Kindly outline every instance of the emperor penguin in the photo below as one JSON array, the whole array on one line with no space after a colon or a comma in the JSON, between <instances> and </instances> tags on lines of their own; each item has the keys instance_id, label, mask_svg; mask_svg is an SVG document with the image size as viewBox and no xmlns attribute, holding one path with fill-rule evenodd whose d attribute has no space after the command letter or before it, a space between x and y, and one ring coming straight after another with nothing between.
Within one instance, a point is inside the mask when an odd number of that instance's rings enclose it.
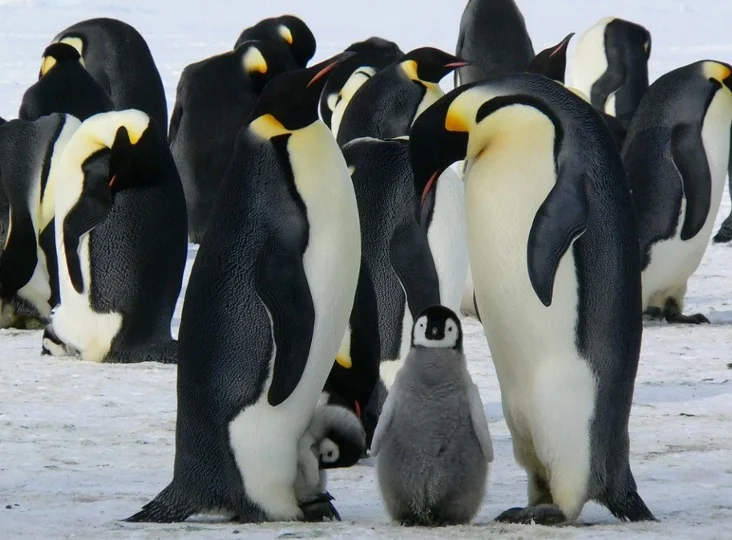
<instances>
[{"instance_id":1,"label":"emperor penguin","mask_svg":"<svg viewBox=\"0 0 732 540\"><path fill-rule=\"evenodd\" d=\"M698 267L707 248L720 204L729 163L730 141L730 127L732 123L732 69L728 64L704 60L674 70L656 80L645 95L631 124L622 154L639 223L643 297L643 310L674 323L709 323L703 314L682 315L688 279Z\"/></svg>"},{"instance_id":2,"label":"emperor penguin","mask_svg":"<svg viewBox=\"0 0 732 540\"><path fill-rule=\"evenodd\" d=\"M628 424L642 335L640 264L637 227L623 166L608 129L592 106L558 83L536 74L514 74L503 78L460 86L437 102L415 121L410 139L410 156L414 167L416 193L423 198L446 166L465 158L466 212L470 261L478 307L501 390L504 415L511 434L516 461L528 474L528 506L502 512L497 521L545 524L576 521L586 501L594 500L606 506L616 517L633 521L655 519L639 495L630 469Z\"/></svg>"},{"instance_id":3,"label":"emperor penguin","mask_svg":"<svg viewBox=\"0 0 732 540\"><path fill-rule=\"evenodd\" d=\"M304 520L294 489L297 474L298 442L308 427L344 335L355 294L361 255L360 225L355 195L344 158L329 129L317 117L318 102L327 74L346 54L342 54L303 70L285 71L266 85L252 115L253 120L239 132L231 165L222 183L208 231L199 248L186 291L179 334L178 387L175 466L172 483L128 521L176 522L198 513L220 513L241 522Z\"/></svg>"},{"instance_id":4,"label":"emperor penguin","mask_svg":"<svg viewBox=\"0 0 732 540\"><path fill-rule=\"evenodd\" d=\"M574 50L572 66L572 86L589 96L593 107L617 118L627 130L634 113L649 85L648 62L651 52L651 33L641 25L625 20L613 17L607 17L602 19L580 36Z\"/></svg>"},{"instance_id":5,"label":"emperor penguin","mask_svg":"<svg viewBox=\"0 0 732 540\"><path fill-rule=\"evenodd\" d=\"M405 54L396 43L377 37L371 37L366 40L352 44L345 50L357 53L337 67L329 78L323 91L320 101L320 112L321 118L337 137L344 110L359 87L377 72L400 59Z\"/></svg>"},{"instance_id":6,"label":"emperor penguin","mask_svg":"<svg viewBox=\"0 0 732 540\"><path fill-rule=\"evenodd\" d=\"M534 57L534 49L522 14L514 0L469 0L462 14L456 51L457 56L471 62L455 71L455 86L481 80L503 76L512 73L525 72Z\"/></svg>"},{"instance_id":7,"label":"emperor penguin","mask_svg":"<svg viewBox=\"0 0 732 540\"><path fill-rule=\"evenodd\" d=\"M463 352L463 336L459 318L453 311L437 304L417 313L411 334L411 349L386 400L372 443L371 455L376 458L377 480L387 511L394 520L402 524L426 526L467 524L475 517L482 503L486 490L489 468L494 456L489 428L478 388L472 381Z\"/></svg>"},{"instance_id":8,"label":"emperor penguin","mask_svg":"<svg viewBox=\"0 0 732 540\"><path fill-rule=\"evenodd\" d=\"M343 114L336 138L341 147L354 138L365 137L388 139L408 135L410 127L418 115L444 94L438 83L450 72L466 63L454 56L435 48L423 47L409 52L398 61L381 70L362 84L354 94Z\"/></svg>"},{"instance_id":9,"label":"emperor penguin","mask_svg":"<svg viewBox=\"0 0 732 540\"><path fill-rule=\"evenodd\" d=\"M725 243L732 240L732 210L729 215L725 219L713 239L713 243ZM732 144L730 148L728 174L728 184L730 197L732 200Z\"/></svg>"},{"instance_id":10,"label":"emperor penguin","mask_svg":"<svg viewBox=\"0 0 732 540\"><path fill-rule=\"evenodd\" d=\"M296 497L303 511L306 521L319 521L326 517L340 520L340 516L332 503L333 498L326 490L327 477L326 471L338 468L348 468L358 463L366 448L365 433L361 423L355 414L348 409L337 405L317 405L311 421L298 443L298 461L295 488Z\"/></svg>"},{"instance_id":11,"label":"emperor penguin","mask_svg":"<svg viewBox=\"0 0 732 540\"><path fill-rule=\"evenodd\" d=\"M294 62L298 68L304 68L314 55L316 48L316 40L311 30L304 21L294 15L281 15L281 16L264 19L252 26L242 31L235 44L235 49L245 42L254 40L268 42L277 47L283 55L289 56Z\"/></svg>"},{"instance_id":12,"label":"emperor penguin","mask_svg":"<svg viewBox=\"0 0 732 540\"><path fill-rule=\"evenodd\" d=\"M7 222L4 233L5 242L0 259L0 327L41 328L50 321L51 310L58 304L59 293L54 226L54 207L55 187L62 154L70 138L81 124L74 116L53 113L32 121L17 119L0 126L0 183L6 199Z\"/></svg>"},{"instance_id":13,"label":"emperor penguin","mask_svg":"<svg viewBox=\"0 0 732 540\"><path fill-rule=\"evenodd\" d=\"M19 114L19 119L32 120L57 112L69 114L82 121L95 114L112 110L113 106L107 93L85 68L79 52L73 47L64 43L56 43L47 47L44 52L38 81L26 90L23 96Z\"/></svg>"},{"instance_id":14,"label":"emperor penguin","mask_svg":"<svg viewBox=\"0 0 732 540\"><path fill-rule=\"evenodd\" d=\"M60 303L53 311L50 324L44 332L42 353L59 356L76 355L87 361L117 363L152 361L174 363L177 359L177 344L171 337L171 321L181 288L187 252L185 201L179 176L164 137L152 118L140 111L128 110L98 114L83 122L70 138L61 157L55 182L55 237L59 271Z\"/></svg>"},{"instance_id":15,"label":"emperor penguin","mask_svg":"<svg viewBox=\"0 0 732 540\"><path fill-rule=\"evenodd\" d=\"M111 18L92 18L74 24L62 31L53 38L52 43L64 43L76 48L82 58L84 66L108 94L115 110L119 111L131 109L139 110L152 117L164 137L168 131L168 111L165 93L160 75L146 41L136 29L123 21Z\"/></svg>"},{"instance_id":16,"label":"emperor penguin","mask_svg":"<svg viewBox=\"0 0 732 540\"><path fill-rule=\"evenodd\" d=\"M297 67L288 55L284 56L276 45L261 41L246 41L234 50L189 65L183 71L177 87L176 100L170 124L169 145L183 184L188 214L188 235L191 242L200 243L213 207L219 185L232 157L235 139L240 128L247 124L255 104L266 83L278 74Z\"/></svg>"}]
</instances>

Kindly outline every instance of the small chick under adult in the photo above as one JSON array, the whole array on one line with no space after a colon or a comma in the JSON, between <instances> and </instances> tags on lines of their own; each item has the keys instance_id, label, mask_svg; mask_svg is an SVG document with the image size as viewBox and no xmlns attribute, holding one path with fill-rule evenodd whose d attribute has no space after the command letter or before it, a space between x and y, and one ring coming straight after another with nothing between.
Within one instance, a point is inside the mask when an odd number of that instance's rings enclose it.
<instances>
[{"instance_id":1,"label":"small chick under adult","mask_svg":"<svg viewBox=\"0 0 732 540\"><path fill-rule=\"evenodd\" d=\"M416 318L412 333L412 347L388 394L371 444L371 455L376 457L377 479L386 508L392 519L404 525L434 526L464 524L470 522L476 515L484 498L489 468L493 455L491 436L477 386L472 382L462 350L462 331L458 316L445 306L433 306L426 309Z\"/></svg>"},{"instance_id":2,"label":"small chick under adult","mask_svg":"<svg viewBox=\"0 0 732 540\"><path fill-rule=\"evenodd\" d=\"M335 405L318 405L308 428L298 443L298 470L295 482L295 495L307 521L320 521L325 518L340 520L340 516L332 503L333 498L326 490L326 469L350 467L358 462L366 447L366 437L364 429L358 417L348 409Z\"/></svg>"}]
</instances>

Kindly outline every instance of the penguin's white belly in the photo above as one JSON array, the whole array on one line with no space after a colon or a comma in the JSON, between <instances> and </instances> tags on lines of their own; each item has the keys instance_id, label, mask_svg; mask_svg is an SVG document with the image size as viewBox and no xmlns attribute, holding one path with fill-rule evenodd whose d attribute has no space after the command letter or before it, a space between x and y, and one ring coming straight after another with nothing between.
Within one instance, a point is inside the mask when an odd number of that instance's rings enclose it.
<instances>
[{"instance_id":1,"label":"penguin's white belly","mask_svg":"<svg viewBox=\"0 0 732 540\"><path fill-rule=\"evenodd\" d=\"M581 36L576 45L573 57L571 72L572 85L591 98L591 89L595 82L601 78L608 68L608 63L605 51L605 28L612 18L608 18L600 21Z\"/></svg>"},{"instance_id":2,"label":"penguin's white belly","mask_svg":"<svg viewBox=\"0 0 732 540\"><path fill-rule=\"evenodd\" d=\"M531 471L549 471L563 461L574 461L567 484L580 493L586 488L590 461L589 430L595 404L596 385L588 363L580 357L575 344L578 318L578 286L571 246L560 262L556 275L551 307L544 307L534 291L528 276L527 251L529 234L536 212L555 183L551 141L546 148L535 148L530 159L494 144L493 151L472 163L466 177L467 220L471 270L479 309L483 315L482 322L498 376L505 416L512 435L517 462Z\"/></svg>"},{"instance_id":3,"label":"penguin's white belly","mask_svg":"<svg viewBox=\"0 0 732 540\"><path fill-rule=\"evenodd\" d=\"M663 308L666 297L675 297L681 308L686 282L697 269L709 244L725 185L729 159L730 132L729 128L732 110L732 95L719 90L710 104L702 130L702 139L710 169L712 183L711 188L710 209L703 226L697 235L686 241L681 240L680 236L686 214L687 200L683 198L675 236L652 245L650 251L650 263L642 273L643 307L653 306ZM683 182L679 176L678 181Z\"/></svg>"},{"instance_id":4,"label":"penguin's white belly","mask_svg":"<svg viewBox=\"0 0 732 540\"><path fill-rule=\"evenodd\" d=\"M50 283L50 279L48 274L45 253L40 248L36 251L38 259L33 273L30 280L17 292L19 296L33 305L42 317L49 317L51 310L49 302L51 294Z\"/></svg>"},{"instance_id":5,"label":"penguin's white belly","mask_svg":"<svg viewBox=\"0 0 732 540\"><path fill-rule=\"evenodd\" d=\"M428 232L428 240L438 276L441 303L455 312L459 313L463 288L464 288L469 265L468 258L464 187L462 180L453 170L447 169L437 182L435 205Z\"/></svg>"},{"instance_id":6,"label":"penguin's white belly","mask_svg":"<svg viewBox=\"0 0 732 540\"><path fill-rule=\"evenodd\" d=\"M346 109L356 91L371 77L376 73L376 69L368 66L362 66L351 75L342 88L339 93L340 99L335 106L331 118L331 130L334 136L337 137L339 127Z\"/></svg>"},{"instance_id":7,"label":"penguin's white belly","mask_svg":"<svg viewBox=\"0 0 732 540\"><path fill-rule=\"evenodd\" d=\"M360 264L360 229L355 195L344 159L328 128L321 121L292 135L287 143L298 191L306 206L309 225L309 238L303 261L315 313L314 329L306 367L296 388L286 401L273 408L266 400L271 381L274 353L270 366L269 379L257 403L244 409L229 425L230 441L248 496L265 510L271 519L295 519L299 511L294 491L297 468L297 443L309 422L346 331L353 304Z\"/></svg>"}]
</instances>

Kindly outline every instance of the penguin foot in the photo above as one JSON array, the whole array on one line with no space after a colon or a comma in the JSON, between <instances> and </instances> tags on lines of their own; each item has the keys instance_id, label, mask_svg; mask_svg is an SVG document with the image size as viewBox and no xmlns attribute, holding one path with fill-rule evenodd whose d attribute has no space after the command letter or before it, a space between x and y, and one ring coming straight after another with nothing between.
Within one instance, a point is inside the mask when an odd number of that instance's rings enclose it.
<instances>
[{"instance_id":1,"label":"penguin foot","mask_svg":"<svg viewBox=\"0 0 732 540\"><path fill-rule=\"evenodd\" d=\"M337 510L332 503L334 498L327 492L320 495L312 501L300 504L300 508L304 515L305 522L319 522L327 519L333 521L341 521L341 518Z\"/></svg>"},{"instance_id":2,"label":"penguin foot","mask_svg":"<svg viewBox=\"0 0 732 540\"><path fill-rule=\"evenodd\" d=\"M644 316L645 316L653 320L664 320L664 312L662 308L658 307L650 307L644 312Z\"/></svg>"},{"instance_id":3,"label":"penguin foot","mask_svg":"<svg viewBox=\"0 0 732 540\"><path fill-rule=\"evenodd\" d=\"M568 520L561 509L555 505L549 504L541 504L536 506L524 508L518 507L511 508L505 511L495 518L496 522L519 524L533 524L551 526L564 523Z\"/></svg>"},{"instance_id":4,"label":"penguin foot","mask_svg":"<svg viewBox=\"0 0 732 540\"><path fill-rule=\"evenodd\" d=\"M726 243L732 240L732 214L725 219L716 235L713 238L713 243Z\"/></svg>"},{"instance_id":5,"label":"penguin foot","mask_svg":"<svg viewBox=\"0 0 732 540\"><path fill-rule=\"evenodd\" d=\"M668 323L685 324L710 324L709 320L706 316L702 314L684 315L680 313L676 312L665 312L665 318Z\"/></svg>"}]
</instances>

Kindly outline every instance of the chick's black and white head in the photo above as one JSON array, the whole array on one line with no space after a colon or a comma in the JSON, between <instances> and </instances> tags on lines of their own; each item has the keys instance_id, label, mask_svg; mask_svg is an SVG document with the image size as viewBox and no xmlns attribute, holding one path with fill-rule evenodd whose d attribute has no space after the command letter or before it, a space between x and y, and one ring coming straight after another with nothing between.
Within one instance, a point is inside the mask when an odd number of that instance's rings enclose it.
<instances>
[{"instance_id":1,"label":"chick's black and white head","mask_svg":"<svg viewBox=\"0 0 732 540\"><path fill-rule=\"evenodd\" d=\"M362 430L358 432L351 430L331 430L325 438L318 445L320 467L324 469L343 468L347 468L356 464L363 455L365 448L365 436Z\"/></svg>"},{"instance_id":2,"label":"chick's black and white head","mask_svg":"<svg viewBox=\"0 0 732 540\"><path fill-rule=\"evenodd\" d=\"M417 317L413 326L412 339L412 347L453 349L461 352L463 339L461 325L458 316L451 310L444 306L439 305L426 308Z\"/></svg>"}]
</instances>

